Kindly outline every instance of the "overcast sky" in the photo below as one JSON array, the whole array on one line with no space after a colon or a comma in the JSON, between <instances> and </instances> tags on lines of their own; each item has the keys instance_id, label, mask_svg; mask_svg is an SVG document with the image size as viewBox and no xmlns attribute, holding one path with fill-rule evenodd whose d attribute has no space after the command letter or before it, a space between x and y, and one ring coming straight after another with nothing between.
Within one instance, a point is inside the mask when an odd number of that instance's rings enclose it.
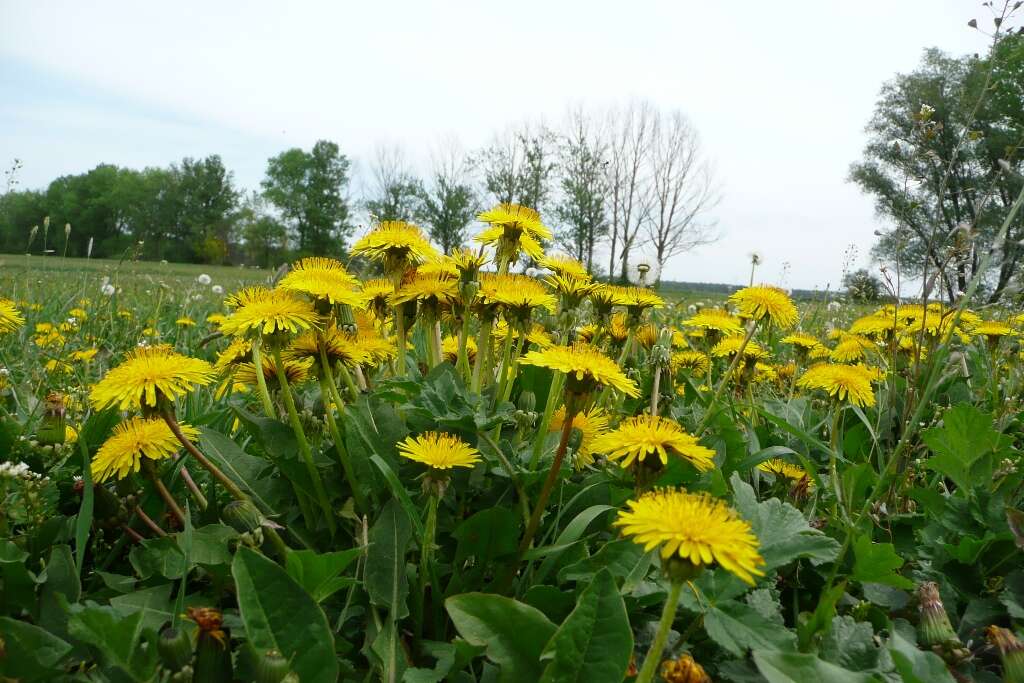
<instances>
[{"instance_id":1,"label":"overcast sky","mask_svg":"<svg viewBox=\"0 0 1024 683\"><path fill-rule=\"evenodd\" d=\"M232 2L137 2L0 0L0 163L23 159L22 186L43 187L57 175L83 172L102 162L138 168L219 153L242 187L257 188L268 157L288 148L331 138L365 170L378 144L398 144L420 159L443 137L456 135L467 149L484 145L495 131L528 118L558 123L570 104L601 106L638 97L688 114L716 168L724 199L714 212L723 236L719 243L673 259L665 275L675 280L745 282L752 249L764 255L763 279L797 287L837 286L848 245L859 247L858 265L865 265L876 223L871 201L846 179L865 142L864 129L883 81L914 67L926 47L935 46L957 54L984 50L984 38L965 26L970 17L983 16L974 0L763 0L643 2L488 1Z\"/></svg>"}]
</instances>

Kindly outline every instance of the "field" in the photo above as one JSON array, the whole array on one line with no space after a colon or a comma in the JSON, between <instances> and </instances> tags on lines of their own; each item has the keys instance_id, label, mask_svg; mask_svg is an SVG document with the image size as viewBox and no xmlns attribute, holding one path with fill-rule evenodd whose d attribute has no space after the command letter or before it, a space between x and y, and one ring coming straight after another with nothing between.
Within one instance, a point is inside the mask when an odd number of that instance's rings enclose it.
<instances>
[{"instance_id":1,"label":"field","mask_svg":"<svg viewBox=\"0 0 1024 683\"><path fill-rule=\"evenodd\" d=\"M330 258L300 261L286 274L251 269L0 254L0 680L37 681L588 681L1024 682L1024 646L1015 634L1024 624L1024 405L1024 313L1004 308L971 309L971 301L875 306L822 299L794 303L785 291L761 284L722 297L593 283L570 258L545 257L546 277L507 274L523 244L498 216L490 257L466 250L440 257L415 227L387 225L357 241L352 252L376 265L381 277L360 281Z\"/></svg>"}]
</instances>

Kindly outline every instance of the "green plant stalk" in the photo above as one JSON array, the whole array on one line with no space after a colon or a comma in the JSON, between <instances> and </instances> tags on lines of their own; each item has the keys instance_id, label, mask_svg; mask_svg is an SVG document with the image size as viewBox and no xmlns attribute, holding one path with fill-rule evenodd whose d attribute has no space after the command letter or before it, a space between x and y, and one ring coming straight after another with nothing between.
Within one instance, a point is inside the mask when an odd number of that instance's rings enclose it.
<instances>
[{"instance_id":1,"label":"green plant stalk","mask_svg":"<svg viewBox=\"0 0 1024 683\"><path fill-rule=\"evenodd\" d=\"M331 406L325 402L325 416L331 437L334 442L337 455L344 475L351 489L357 512L364 513L369 511L364 498L353 471L347 450L346 450L336 421ZM330 381L326 370L320 374L319 380L322 395L331 397L331 403L337 404L337 400L334 396L328 385ZM322 358L321 363L325 361L323 349L321 349Z\"/></svg>"},{"instance_id":2,"label":"green plant stalk","mask_svg":"<svg viewBox=\"0 0 1024 683\"><path fill-rule=\"evenodd\" d=\"M339 372L345 384L347 389L351 395L352 401L357 401L361 394L360 390L354 381L352 375L344 364L338 364ZM335 396L339 399L341 398L337 393L336 383L333 378L332 372L331 386L335 387ZM338 404L340 409L344 406L344 402Z\"/></svg>"},{"instance_id":3,"label":"green plant stalk","mask_svg":"<svg viewBox=\"0 0 1024 683\"><path fill-rule=\"evenodd\" d=\"M405 377L407 365L406 334L406 324L404 310L404 304L396 304L394 307L394 315L397 351L397 373L398 377Z\"/></svg>"},{"instance_id":4,"label":"green plant stalk","mask_svg":"<svg viewBox=\"0 0 1024 683\"><path fill-rule=\"evenodd\" d=\"M252 354L259 395L261 399L265 413L269 418L276 419L277 415L272 402L263 372L262 352L261 348L262 342L261 338L255 338L252 343Z\"/></svg>"},{"instance_id":5,"label":"green plant stalk","mask_svg":"<svg viewBox=\"0 0 1024 683\"><path fill-rule=\"evenodd\" d=\"M654 680L655 674L661 661L661 657L676 613L683 582L679 581L673 581L668 594L654 639L634 683L649 683Z\"/></svg>"},{"instance_id":6,"label":"green plant stalk","mask_svg":"<svg viewBox=\"0 0 1024 683\"><path fill-rule=\"evenodd\" d=\"M915 436L923 419L927 404L936 389L939 372L945 361L948 351L948 342L953 336L949 335L928 358L931 363L921 395L910 420L904 423L907 427L879 475L878 484L866 499L857 518L848 526L843 543L835 560L832 571L819 599L819 605L833 585L839 569L851 544L854 532L883 492L890 494L884 483L892 475L891 471ZM951 332L957 326L969 300L973 297L992 259L992 250L985 253L975 274L968 286L967 291L957 306L950 327ZM1024 188L1023 186L994 239L995 244L1003 241L1010 226L1024 203Z\"/></svg>"},{"instance_id":7,"label":"green plant stalk","mask_svg":"<svg viewBox=\"0 0 1024 683\"><path fill-rule=\"evenodd\" d=\"M420 617L416 630L417 639L422 636L428 612L425 608L426 600L426 590L433 563L434 546L437 524L437 515L439 499L437 493L431 493L428 498L426 521L424 527L424 534L421 540L421 553L419 570L418 611ZM438 585L432 585L432 592L437 593Z\"/></svg>"},{"instance_id":8,"label":"green plant stalk","mask_svg":"<svg viewBox=\"0 0 1024 683\"><path fill-rule=\"evenodd\" d=\"M534 441L529 467L531 471L536 470L540 460L551 420L558 404L561 400L565 379L565 375L559 372L553 372L545 408Z\"/></svg>"},{"instance_id":9,"label":"green plant stalk","mask_svg":"<svg viewBox=\"0 0 1024 683\"><path fill-rule=\"evenodd\" d=\"M472 374L468 358L468 348L469 328L470 318L468 310L464 308L458 342L458 352L456 365L456 369L467 385L471 384Z\"/></svg>"},{"instance_id":10,"label":"green plant stalk","mask_svg":"<svg viewBox=\"0 0 1024 683\"><path fill-rule=\"evenodd\" d=\"M151 480L158 494L165 504L168 510L181 526L182 529L185 525L185 515L181 508L170 492L164 484L155 470L153 463L149 458L142 457L142 467L146 476Z\"/></svg>"},{"instance_id":11,"label":"green plant stalk","mask_svg":"<svg viewBox=\"0 0 1024 683\"><path fill-rule=\"evenodd\" d=\"M491 410L494 410L504 393L507 382L508 384L509 367L511 359L511 351L515 334L511 325L509 325L503 342L501 363L499 367L499 375L497 388L492 398L491 405Z\"/></svg>"},{"instance_id":12,"label":"green plant stalk","mask_svg":"<svg viewBox=\"0 0 1024 683\"><path fill-rule=\"evenodd\" d=\"M320 476L313 461L312 452L302 426L294 401L281 357L279 349L275 347L272 352L276 372L293 431L298 442L300 452L312 481L315 492L332 536L336 530L335 520Z\"/></svg>"},{"instance_id":13,"label":"green plant stalk","mask_svg":"<svg viewBox=\"0 0 1024 683\"><path fill-rule=\"evenodd\" d=\"M511 396L515 381L518 377L519 365L519 360L527 343L526 338L527 334L524 329L520 334L517 344L513 350L510 367L510 377L501 396L501 401L508 401Z\"/></svg>"},{"instance_id":14,"label":"green plant stalk","mask_svg":"<svg viewBox=\"0 0 1024 683\"><path fill-rule=\"evenodd\" d=\"M487 319L482 322L478 331L477 338L477 354L474 363L471 390L475 393L479 394L482 388L483 370L490 349L489 338L493 324L493 319Z\"/></svg>"},{"instance_id":15,"label":"green plant stalk","mask_svg":"<svg viewBox=\"0 0 1024 683\"><path fill-rule=\"evenodd\" d=\"M694 434L700 438L714 414L714 410L721 396L725 386L734 372L743 356L746 347L752 338L757 328L757 320L750 327L735 355L724 375L719 381L714 393L711 398L708 404L705 415Z\"/></svg>"},{"instance_id":16,"label":"green plant stalk","mask_svg":"<svg viewBox=\"0 0 1024 683\"><path fill-rule=\"evenodd\" d=\"M547 477L544 483L518 549L516 565L529 547L540 525L540 520L548 500L560 473L562 463L566 454L569 440L572 430L572 423L577 411L577 398L571 393L567 396L566 407L566 417L562 428L560 441Z\"/></svg>"}]
</instances>

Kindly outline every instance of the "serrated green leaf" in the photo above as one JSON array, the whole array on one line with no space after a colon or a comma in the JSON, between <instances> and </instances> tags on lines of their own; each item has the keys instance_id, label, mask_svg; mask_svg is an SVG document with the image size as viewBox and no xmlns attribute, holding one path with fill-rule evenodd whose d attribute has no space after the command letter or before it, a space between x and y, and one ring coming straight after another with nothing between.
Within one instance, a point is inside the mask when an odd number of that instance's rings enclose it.
<instances>
[{"instance_id":1,"label":"serrated green leaf","mask_svg":"<svg viewBox=\"0 0 1024 683\"><path fill-rule=\"evenodd\" d=\"M355 580L339 576L363 550L359 548L320 554L310 550L290 550L287 555L286 564L286 571L294 579L319 603L337 591L351 584Z\"/></svg>"},{"instance_id":2,"label":"serrated green leaf","mask_svg":"<svg viewBox=\"0 0 1024 683\"><path fill-rule=\"evenodd\" d=\"M898 588L908 589L914 587L914 583L895 572L904 565L904 560L897 554L893 545L889 543L874 543L869 535L860 535L854 545L855 564L850 578L863 583L869 582L883 584Z\"/></svg>"},{"instance_id":3,"label":"serrated green leaf","mask_svg":"<svg viewBox=\"0 0 1024 683\"><path fill-rule=\"evenodd\" d=\"M959 489L967 491L976 483L987 483L991 473L991 455L1000 447L1001 435L992 427L992 417L969 404L959 404L944 412L942 426L923 431L921 437L933 454L925 463L928 468L941 473L953 481Z\"/></svg>"},{"instance_id":4,"label":"serrated green leaf","mask_svg":"<svg viewBox=\"0 0 1024 683\"><path fill-rule=\"evenodd\" d=\"M759 671L769 683L807 683L811 681L819 681L831 683L875 683L878 679L871 674L850 671L824 661L812 654L795 653L771 651L755 651L752 656Z\"/></svg>"},{"instance_id":5,"label":"serrated green leaf","mask_svg":"<svg viewBox=\"0 0 1024 683\"><path fill-rule=\"evenodd\" d=\"M795 650L796 635L787 629L774 622L767 619L751 606L743 603L727 600L711 606L704 614L704 626L707 633L714 641L734 655L742 657L751 649Z\"/></svg>"},{"instance_id":6,"label":"serrated green leaf","mask_svg":"<svg viewBox=\"0 0 1024 683\"><path fill-rule=\"evenodd\" d=\"M460 636L471 644L486 647L486 656L501 668L497 679L501 683L536 683L540 678L543 670L540 658L545 646L554 634L556 627L539 610L509 598L492 594L468 593L448 598L445 602L445 607Z\"/></svg>"},{"instance_id":7,"label":"serrated green leaf","mask_svg":"<svg viewBox=\"0 0 1024 683\"><path fill-rule=\"evenodd\" d=\"M956 683L942 659L934 653L921 650L895 632L887 645L896 667L904 683Z\"/></svg>"},{"instance_id":8,"label":"serrated green leaf","mask_svg":"<svg viewBox=\"0 0 1024 683\"><path fill-rule=\"evenodd\" d=\"M546 645L540 659L548 662L541 679L542 683L556 683L569 682L586 683L617 682L622 680L628 667L633 648L633 638L624 602L618 591L613 577L607 569L601 569L580 596L576 606Z\"/></svg>"},{"instance_id":9,"label":"serrated green leaf","mask_svg":"<svg viewBox=\"0 0 1024 683\"><path fill-rule=\"evenodd\" d=\"M6 617L0 617L0 640L4 645L4 656L0 657L0 676L25 682L51 680L60 672L62 659L73 649L70 644L37 626Z\"/></svg>"}]
</instances>

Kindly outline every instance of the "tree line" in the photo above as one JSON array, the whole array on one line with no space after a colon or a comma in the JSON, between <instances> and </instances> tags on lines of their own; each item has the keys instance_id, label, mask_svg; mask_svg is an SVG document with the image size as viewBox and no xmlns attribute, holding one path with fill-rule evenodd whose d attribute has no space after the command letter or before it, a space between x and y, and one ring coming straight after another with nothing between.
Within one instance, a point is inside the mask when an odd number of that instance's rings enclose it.
<instances>
[{"instance_id":1,"label":"tree line","mask_svg":"<svg viewBox=\"0 0 1024 683\"><path fill-rule=\"evenodd\" d=\"M981 276L990 301L996 301L1024 286L1024 211L1011 212L1024 184L1024 33L1006 29L997 16L990 50L985 55L951 56L936 49L927 50L918 68L900 75L884 85L867 130L870 137L861 160L852 166L850 179L874 199L878 214L886 220L888 230L879 231L873 255L887 266L886 279L894 283L898 277L921 279L929 295L955 300L981 268L986 254L992 251L991 266ZM1008 230L1000 234L1004 221Z\"/></svg>"},{"instance_id":2,"label":"tree line","mask_svg":"<svg viewBox=\"0 0 1024 683\"><path fill-rule=\"evenodd\" d=\"M407 220L421 225L445 253L468 242L478 212L501 201L538 208L555 233L554 246L584 262L593 273L625 278L637 260L652 261L658 273L669 259L717 237L711 213L719 197L712 168L693 125L680 111L661 111L647 101L635 101L607 109L571 108L557 127L534 121L505 128L480 149L465 151L452 139L435 148L425 170L418 173L402 148L379 146L360 179L353 179L353 162L334 141L320 140L309 149L291 148L269 159L259 189L241 189L219 154L140 170L102 164L84 173L57 178L44 189L17 188L17 165L7 173L7 185L0 197L0 251L11 253L53 253L73 256L116 257L129 252L140 258L203 263L271 266L302 255L342 255L360 226L388 220Z\"/></svg>"}]
</instances>

